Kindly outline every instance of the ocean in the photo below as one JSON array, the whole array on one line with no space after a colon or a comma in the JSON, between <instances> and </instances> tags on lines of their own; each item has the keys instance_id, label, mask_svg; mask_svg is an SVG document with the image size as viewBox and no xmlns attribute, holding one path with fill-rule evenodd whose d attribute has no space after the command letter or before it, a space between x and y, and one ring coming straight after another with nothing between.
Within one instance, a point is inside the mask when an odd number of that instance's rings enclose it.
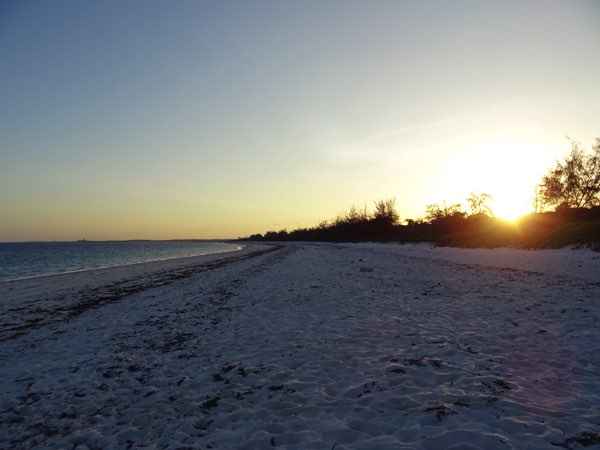
<instances>
[{"instance_id":1,"label":"ocean","mask_svg":"<svg viewBox=\"0 0 600 450\"><path fill-rule=\"evenodd\" d=\"M0 243L0 281L4 281L101 268L125 265L144 262L170 259L218 253L240 249L238 245L220 242L196 241L79 241L77 242L38 242L16 243Z\"/></svg>"}]
</instances>

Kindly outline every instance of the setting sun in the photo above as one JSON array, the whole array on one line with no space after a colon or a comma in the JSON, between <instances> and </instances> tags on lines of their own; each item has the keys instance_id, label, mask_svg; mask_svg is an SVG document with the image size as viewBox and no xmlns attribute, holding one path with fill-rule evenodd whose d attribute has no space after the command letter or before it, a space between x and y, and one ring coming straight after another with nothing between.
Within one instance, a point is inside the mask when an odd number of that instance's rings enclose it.
<instances>
[{"instance_id":1,"label":"setting sun","mask_svg":"<svg viewBox=\"0 0 600 450\"><path fill-rule=\"evenodd\" d=\"M565 134L573 135L586 146L595 138L598 121L597 25L590 19L598 14L566 3L544 9L545 19L528 7L499 2L494 6L466 4L383 2L379 8L365 2L308 8L303 4L245 3L231 11L224 5L192 1L172 8L117 2L118 12L97 3L23 6L17 3L2 15L0 51L10 63L3 66L0 177L0 241L233 238L274 230L312 227L353 205L370 207L377 198L395 198L401 220L420 220L430 204L460 205L467 213L469 193L492 195L489 205L495 215L509 220L530 212L536 183L569 147ZM556 26L574 31L557 40ZM557 55L570 55L566 64Z\"/></svg>"},{"instance_id":2,"label":"setting sun","mask_svg":"<svg viewBox=\"0 0 600 450\"><path fill-rule=\"evenodd\" d=\"M445 201L450 204L459 203L464 207L466 198L470 192L491 194L492 198L489 204L494 216L508 220L514 220L531 212L535 186L546 167L552 164L554 154L558 154L561 150L555 144L537 140L535 131L523 130L512 134L494 133L469 139L461 139L451 143L454 152L443 163L445 168L443 174L439 179L439 189L431 191L429 203Z\"/></svg>"},{"instance_id":3,"label":"setting sun","mask_svg":"<svg viewBox=\"0 0 600 450\"><path fill-rule=\"evenodd\" d=\"M499 196L491 201L491 206L494 216L510 221L513 221L533 211L530 204L524 202L519 196L515 197L503 197Z\"/></svg>"}]
</instances>

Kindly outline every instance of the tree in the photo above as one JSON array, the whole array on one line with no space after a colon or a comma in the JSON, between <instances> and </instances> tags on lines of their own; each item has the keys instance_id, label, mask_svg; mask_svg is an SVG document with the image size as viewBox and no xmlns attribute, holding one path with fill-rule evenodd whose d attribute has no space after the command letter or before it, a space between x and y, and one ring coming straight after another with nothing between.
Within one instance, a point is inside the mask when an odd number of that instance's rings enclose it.
<instances>
[{"instance_id":1,"label":"tree","mask_svg":"<svg viewBox=\"0 0 600 450\"><path fill-rule=\"evenodd\" d=\"M350 209L345 213L337 217L334 222L336 225L347 224L356 224L366 222L370 219L365 205L362 209L357 208L356 206L352 205Z\"/></svg>"},{"instance_id":2,"label":"tree","mask_svg":"<svg viewBox=\"0 0 600 450\"><path fill-rule=\"evenodd\" d=\"M549 170L536 188L535 206L540 210L546 210L560 206L579 208L589 208L600 205L600 138L597 138L591 154L587 154L582 150L577 142L571 141L571 151L562 162L558 161L555 167Z\"/></svg>"},{"instance_id":3,"label":"tree","mask_svg":"<svg viewBox=\"0 0 600 450\"><path fill-rule=\"evenodd\" d=\"M388 199L386 200L379 200L375 201L375 205L373 215L373 220L390 225L394 225L398 224L399 220L399 215L395 207L395 199Z\"/></svg>"},{"instance_id":4,"label":"tree","mask_svg":"<svg viewBox=\"0 0 600 450\"><path fill-rule=\"evenodd\" d=\"M493 214L492 210L489 203L492 199L492 195L486 193L478 194L472 191L467 199L467 200L471 214L471 216L482 215L492 216Z\"/></svg>"},{"instance_id":5,"label":"tree","mask_svg":"<svg viewBox=\"0 0 600 450\"><path fill-rule=\"evenodd\" d=\"M427 222L431 223L450 218L464 218L466 215L466 213L462 211L460 204L455 204L447 206L445 202L441 206L437 204L431 204L427 206L426 210L426 214L425 218Z\"/></svg>"}]
</instances>

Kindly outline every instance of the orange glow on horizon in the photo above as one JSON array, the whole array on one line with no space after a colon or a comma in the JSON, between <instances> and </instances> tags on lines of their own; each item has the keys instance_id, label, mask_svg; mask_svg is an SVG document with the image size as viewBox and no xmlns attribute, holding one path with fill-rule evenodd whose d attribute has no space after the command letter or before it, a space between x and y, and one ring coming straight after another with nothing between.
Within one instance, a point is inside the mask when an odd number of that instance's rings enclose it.
<instances>
[{"instance_id":1,"label":"orange glow on horizon","mask_svg":"<svg viewBox=\"0 0 600 450\"><path fill-rule=\"evenodd\" d=\"M496 217L509 221L515 221L527 214L531 213L531 206L525 202L518 196L511 198L508 196L497 201L493 200L492 202L492 211Z\"/></svg>"}]
</instances>

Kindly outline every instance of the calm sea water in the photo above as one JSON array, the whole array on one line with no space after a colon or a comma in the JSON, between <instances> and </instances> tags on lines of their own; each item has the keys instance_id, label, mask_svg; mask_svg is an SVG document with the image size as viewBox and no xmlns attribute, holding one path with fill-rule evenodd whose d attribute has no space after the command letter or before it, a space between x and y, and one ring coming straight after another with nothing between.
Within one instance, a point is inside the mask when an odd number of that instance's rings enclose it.
<instances>
[{"instance_id":1,"label":"calm sea water","mask_svg":"<svg viewBox=\"0 0 600 450\"><path fill-rule=\"evenodd\" d=\"M109 267L151 261L210 254L236 250L239 246L232 244L217 242L172 241L127 241L97 242L84 241L80 242L42 242L20 243L0 243L0 281L99 268Z\"/></svg>"}]
</instances>

